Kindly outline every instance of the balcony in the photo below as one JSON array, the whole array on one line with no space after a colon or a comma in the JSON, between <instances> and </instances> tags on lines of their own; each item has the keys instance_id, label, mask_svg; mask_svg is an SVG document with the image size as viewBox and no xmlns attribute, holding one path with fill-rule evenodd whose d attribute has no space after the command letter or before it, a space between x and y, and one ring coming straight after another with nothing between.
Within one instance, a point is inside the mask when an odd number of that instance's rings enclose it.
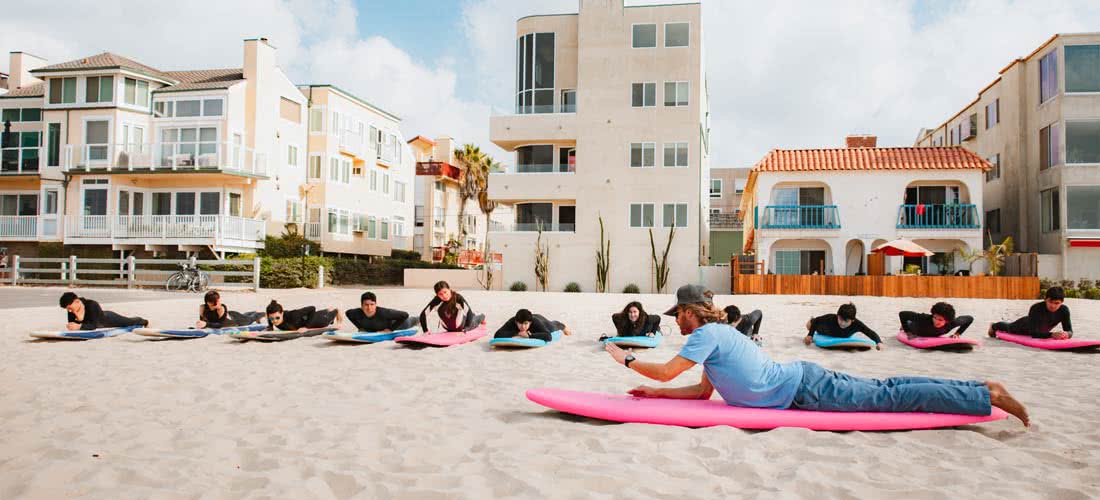
<instances>
[{"instance_id":1,"label":"balcony","mask_svg":"<svg viewBox=\"0 0 1100 500\"><path fill-rule=\"evenodd\" d=\"M319 222L304 223L304 235L306 239L313 241L320 241L322 237L322 224Z\"/></svg>"},{"instance_id":2,"label":"balcony","mask_svg":"<svg viewBox=\"0 0 1100 500\"><path fill-rule=\"evenodd\" d=\"M980 229L981 225L977 207L973 204L903 204L898 209L897 229Z\"/></svg>"},{"instance_id":3,"label":"balcony","mask_svg":"<svg viewBox=\"0 0 1100 500\"><path fill-rule=\"evenodd\" d=\"M258 153L249 148L229 143L160 143L156 144L102 144L68 145L64 149L62 169L66 172L77 173L165 173L222 172L259 177L267 177L267 157L262 153Z\"/></svg>"},{"instance_id":4,"label":"balcony","mask_svg":"<svg viewBox=\"0 0 1100 500\"><path fill-rule=\"evenodd\" d=\"M576 113L531 113L490 116L490 138L493 143L506 150L510 151L522 145L533 143L575 144L577 117Z\"/></svg>"},{"instance_id":5,"label":"balcony","mask_svg":"<svg viewBox=\"0 0 1100 500\"><path fill-rule=\"evenodd\" d=\"M838 211L836 205L772 205L764 207L763 214L756 208L757 227L764 229L840 229L840 224Z\"/></svg>"},{"instance_id":6,"label":"balcony","mask_svg":"<svg viewBox=\"0 0 1100 500\"><path fill-rule=\"evenodd\" d=\"M508 165L500 167L490 171L490 175L527 174L572 174L576 172L576 163L568 165L540 164L530 164Z\"/></svg>"},{"instance_id":7,"label":"balcony","mask_svg":"<svg viewBox=\"0 0 1100 500\"><path fill-rule=\"evenodd\" d=\"M0 216L0 241L23 241L56 240L59 236L58 226L59 220L57 215L47 216L36 215L32 216Z\"/></svg>"},{"instance_id":8,"label":"balcony","mask_svg":"<svg viewBox=\"0 0 1100 500\"><path fill-rule=\"evenodd\" d=\"M265 221L231 216L211 215L102 216L85 216L75 215L66 217L64 234L66 243L156 244L203 245L261 248L265 235Z\"/></svg>"},{"instance_id":9,"label":"balcony","mask_svg":"<svg viewBox=\"0 0 1100 500\"><path fill-rule=\"evenodd\" d=\"M493 233L522 233L527 232L534 233L538 231L540 223L503 223L491 221L489 231ZM548 233L575 233L575 223L542 223L542 231Z\"/></svg>"},{"instance_id":10,"label":"balcony","mask_svg":"<svg viewBox=\"0 0 1100 500\"><path fill-rule=\"evenodd\" d=\"M460 180L460 172L459 168L444 162L433 161L419 162L416 163L416 175L421 176L429 176L446 177L456 181Z\"/></svg>"},{"instance_id":11,"label":"balcony","mask_svg":"<svg viewBox=\"0 0 1100 500\"><path fill-rule=\"evenodd\" d=\"M739 229L743 227L743 222L739 213L720 213L718 214L711 214L709 217L709 222L712 229Z\"/></svg>"}]
</instances>

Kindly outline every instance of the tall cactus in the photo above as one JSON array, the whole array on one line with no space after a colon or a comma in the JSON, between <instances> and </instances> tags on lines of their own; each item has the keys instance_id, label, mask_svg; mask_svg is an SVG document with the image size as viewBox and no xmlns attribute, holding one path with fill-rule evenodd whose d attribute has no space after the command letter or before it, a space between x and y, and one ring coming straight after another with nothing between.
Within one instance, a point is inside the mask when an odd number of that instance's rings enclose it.
<instances>
[{"instance_id":1,"label":"tall cactus","mask_svg":"<svg viewBox=\"0 0 1100 500\"><path fill-rule=\"evenodd\" d=\"M537 282L542 291L548 291L549 271L549 244L544 248L541 241L542 235L542 223L538 222L537 229L538 234L536 243L535 256L535 271Z\"/></svg>"},{"instance_id":2,"label":"tall cactus","mask_svg":"<svg viewBox=\"0 0 1100 500\"><path fill-rule=\"evenodd\" d=\"M649 229L649 234L651 246L651 255L656 284L656 292L663 293L667 284L669 272L668 258L672 242L673 242L675 231L674 224L670 229L666 246L660 259L658 260L656 252L652 228Z\"/></svg>"},{"instance_id":3,"label":"tall cactus","mask_svg":"<svg viewBox=\"0 0 1100 500\"><path fill-rule=\"evenodd\" d=\"M605 233L603 220L601 215L599 219L601 241L600 248L596 255L597 265L597 291L600 293L606 293L609 287L610 247L611 243L608 239L605 244Z\"/></svg>"}]
</instances>

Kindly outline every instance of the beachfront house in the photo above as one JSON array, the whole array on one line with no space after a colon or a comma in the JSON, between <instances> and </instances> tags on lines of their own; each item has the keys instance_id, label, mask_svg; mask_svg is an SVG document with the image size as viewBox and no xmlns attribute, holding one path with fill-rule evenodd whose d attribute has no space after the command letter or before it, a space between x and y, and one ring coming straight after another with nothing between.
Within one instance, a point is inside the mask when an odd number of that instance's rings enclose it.
<instances>
[{"instance_id":1,"label":"beachfront house","mask_svg":"<svg viewBox=\"0 0 1100 500\"><path fill-rule=\"evenodd\" d=\"M743 216L740 205L749 172L749 168L719 168L715 167L710 169L709 191L709 226L710 230L709 241L709 257L711 265L728 265L733 255L740 253L743 246Z\"/></svg>"},{"instance_id":2,"label":"beachfront house","mask_svg":"<svg viewBox=\"0 0 1100 500\"><path fill-rule=\"evenodd\" d=\"M745 252L754 254L751 260L763 263L763 273L791 275L853 275L906 272L917 268L923 274L948 274L971 268L955 250L983 249L982 212L982 185L989 163L962 147L912 148L878 148L874 136L849 136L843 149L772 150L751 169L742 202L745 224ZM931 257L888 257L880 270L869 268L877 264L868 253L878 245L899 238L907 238L936 253Z\"/></svg>"}]
</instances>

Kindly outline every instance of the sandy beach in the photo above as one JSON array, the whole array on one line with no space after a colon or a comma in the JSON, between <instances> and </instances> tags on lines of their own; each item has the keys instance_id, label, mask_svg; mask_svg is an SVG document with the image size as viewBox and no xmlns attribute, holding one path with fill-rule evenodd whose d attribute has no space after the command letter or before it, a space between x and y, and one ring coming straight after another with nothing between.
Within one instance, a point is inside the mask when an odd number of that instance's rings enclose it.
<instances>
[{"instance_id":1,"label":"sandy beach","mask_svg":"<svg viewBox=\"0 0 1100 500\"><path fill-rule=\"evenodd\" d=\"M181 341L154 341L134 335L84 342L35 342L26 335L36 329L62 327L65 317L53 294L34 288L37 306L0 309L7 325L0 339L0 499L112 498L216 499L227 498L607 498L1033 498L1083 499L1100 497L1100 355L1040 351L984 338L988 323L1024 315L1031 301L953 300L958 312L976 317L968 336L985 340L984 346L970 353L922 352L894 340L899 308L926 311L935 300L855 297L861 319L887 340L885 350L857 353L823 351L800 343L809 316L834 312L844 298L807 296L718 296L715 302L764 311L765 350L778 360L804 359L863 376L917 375L1000 380L1029 407L1034 423L1028 431L1015 419L953 429L886 433L834 433L792 429L745 431L727 427L697 429L605 422L556 413L527 401L523 391L534 386L617 393L650 381L612 362L595 340L610 329L609 315L630 300L640 300L652 314L670 306L673 296L461 291L494 329L521 306L568 324L575 334L547 348L515 352L490 350L487 340L447 349L409 349L392 344L347 345L312 338L269 344L218 337ZM156 327L185 327L194 323L200 296L84 291L78 292L121 314L145 316ZM223 302L235 310L258 310L274 297L289 308L307 305L356 307L361 289L324 289L223 293ZM1077 336L1100 338L1100 301L1069 300ZM380 305L417 313L431 297L430 290L378 289ZM675 355L686 339L676 334L638 359L662 362ZM698 367L668 386L696 382ZM21 289L0 288L0 298L21 296Z\"/></svg>"}]
</instances>

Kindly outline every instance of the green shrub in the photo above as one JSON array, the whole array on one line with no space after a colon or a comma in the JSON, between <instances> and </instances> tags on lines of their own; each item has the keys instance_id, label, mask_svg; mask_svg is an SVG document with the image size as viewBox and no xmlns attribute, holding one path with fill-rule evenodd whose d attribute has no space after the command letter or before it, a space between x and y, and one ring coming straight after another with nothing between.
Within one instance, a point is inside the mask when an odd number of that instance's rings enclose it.
<instances>
[{"instance_id":1,"label":"green shrub","mask_svg":"<svg viewBox=\"0 0 1100 500\"><path fill-rule=\"evenodd\" d=\"M394 251L393 249L389 258L393 259L408 260L421 260L422 257L420 253L416 251L406 250L399 250L395 249Z\"/></svg>"},{"instance_id":2,"label":"green shrub","mask_svg":"<svg viewBox=\"0 0 1100 500\"><path fill-rule=\"evenodd\" d=\"M1077 289L1082 292L1084 292L1097 286L1094 281L1089 279L1082 278L1078 281L1077 285Z\"/></svg>"},{"instance_id":3,"label":"green shrub","mask_svg":"<svg viewBox=\"0 0 1100 500\"><path fill-rule=\"evenodd\" d=\"M1045 296L1048 288L1041 287L1037 298L1041 300L1045 299Z\"/></svg>"},{"instance_id":4,"label":"green shrub","mask_svg":"<svg viewBox=\"0 0 1100 500\"><path fill-rule=\"evenodd\" d=\"M333 259L334 283L341 285L369 285L373 286L386 285L395 285L399 286L404 284L404 270L409 268L422 269L458 269L457 266L436 263L432 263L417 259L408 259L386 258L376 260L339 258Z\"/></svg>"},{"instance_id":5,"label":"green shrub","mask_svg":"<svg viewBox=\"0 0 1100 500\"><path fill-rule=\"evenodd\" d=\"M575 282L571 282L566 285L563 291L569 293L579 293L582 291L580 285Z\"/></svg>"},{"instance_id":6,"label":"green shrub","mask_svg":"<svg viewBox=\"0 0 1100 500\"><path fill-rule=\"evenodd\" d=\"M1046 278L1040 278L1039 283L1040 281L1040 288L1044 290L1056 285L1056 284L1053 280Z\"/></svg>"},{"instance_id":7,"label":"green shrub","mask_svg":"<svg viewBox=\"0 0 1100 500\"><path fill-rule=\"evenodd\" d=\"M630 283L624 287L622 293L627 294L640 294L640 289L636 284Z\"/></svg>"},{"instance_id":8,"label":"green shrub","mask_svg":"<svg viewBox=\"0 0 1100 500\"><path fill-rule=\"evenodd\" d=\"M1100 288L1096 287L1093 287L1086 290L1084 294L1084 298L1092 300L1100 300Z\"/></svg>"},{"instance_id":9,"label":"green shrub","mask_svg":"<svg viewBox=\"0 0 1100 500\"><path fill-rule=\"evenodd\" d=\"M1066 289L1065 292L1065 297L1068 298L1080 298L1081 295L1078 290L1074 289Z\"/></svg>"},{"instance_id":10,"label":"green shrub","mask_svg":"<svg viewBox=\"0 0 1100 500\"><path fill-rule=\"evenodd\" d=\"M287 232L278 237L268 235L265 239L265 247L258 252L261 256L276 258L301 257L303 248L308 244L310 248L310 255L315 256L320 255L322 249L320 243L306 239L302 234L296 232L292 233Z\"/></svg>"},{"instance_id":11,"label":"green shrub","mask_svg":"<svg viewBox=\"0 0 1100 500\"><path fill-rule=\"evenodd\" d=\"M317 287L318 270L319 266L325 266L325 277L326 283L333 283L333 267L332 259L315 256L309 256L305 258L297 257L275 259L267 257L262 258L261 265L261 286L265 288L296 288L300 287L313 288Z\"/></svg>"},{"instance_id":12,"label":"green shrub","mask_svg":"<svg viewBox=\"0 0 1100 500\"><path fill-rule=\"evenodd\" d=\"M512 284L509 289L514 292L523 292L527 291L527 286L524 282L518 281Z\"/></svg>"},{"instance_id":13,"label":"green shrub","mask_svg":"<svg viewBox=\"0 0 1100 500\"><path fill-rule=\"evenodd\" d=\"M1076 282L1072 280L1060 280L1059 284L1064 290L1068 291L1076 287Z\"/></svg>"}]
</instances>

